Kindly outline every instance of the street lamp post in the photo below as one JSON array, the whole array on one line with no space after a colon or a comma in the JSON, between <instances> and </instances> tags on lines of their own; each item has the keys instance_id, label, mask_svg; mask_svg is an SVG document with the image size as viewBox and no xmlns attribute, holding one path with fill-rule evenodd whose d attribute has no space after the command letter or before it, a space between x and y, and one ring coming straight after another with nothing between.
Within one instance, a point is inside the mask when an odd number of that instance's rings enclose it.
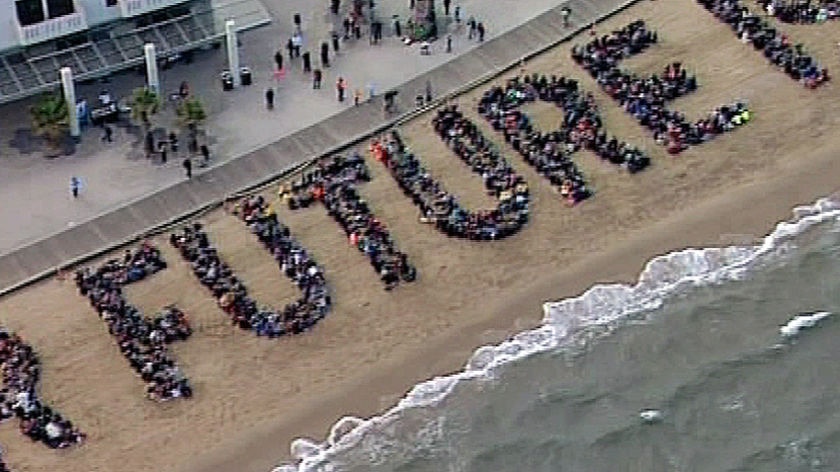
<instances>
[{"instance_id":1,"label":"street lamp post","mask_svg":"<svg viewBox=\"0 0 840 472\"><path fill-rule=\"evenodd\" d=\"M228 60L228 65L234 88L241 86L240 74L239 57L237 39L237 32L235 22L232 20L227 20L225 24L225 29Z\"/></svg>"},{"instance_id":2,"label":"street lamp post","mask_svg":"<svg viewBox=\"0 0 840 472\"><path fill-rule=\"evenodd\" d=\"M75 90L74 86L72 69L68 67L64 67L60 69L60 74L63 96L67 106L69 123L70 135L75 139L79 138L80 134L80 126L76 106Z\"/></svg>"},{"instance_id":3,"label":"street lamp post","mask_svg":"<svg viewBox=\"0 0 840 472\"><path fill-rule=\"evenodd\" d=\"M144 51L148 89L156 94L160 94L160 85L158 71L155 45L152 43L146 43L144 46Z\"/></svg>"}]
</instances>

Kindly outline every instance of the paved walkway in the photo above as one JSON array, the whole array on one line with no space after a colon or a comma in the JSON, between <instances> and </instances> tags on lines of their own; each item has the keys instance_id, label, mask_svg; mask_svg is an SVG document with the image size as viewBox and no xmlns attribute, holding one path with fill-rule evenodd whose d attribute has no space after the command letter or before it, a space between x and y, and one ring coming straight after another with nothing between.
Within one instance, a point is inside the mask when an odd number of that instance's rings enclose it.
<instances>
[{"instance_id":1,"label":"paved walkway","mask_svg":"<svg viewBox=\"0 0 840 472\"><path fill-rule=\"evenodd\" d=\"M15 202L0 208L0 222L4 227L5 247L64 228L63 232L20 248L0 257L0 291L89 253L131 238L151 227L199 209L238 190L276 175L283 169L338 148L349 141L386 126L378 98L357 108L337 105L331 87L314 94L300 73L294 73L282 86L277 110L265 111L262 96L267 80L239 91L207 96L216 118L208 127L212 135L220 137L214 147L219 163L190 181L184 180L178 160L165 165L152 165L131 148L129 136L121 129L118 143L109 151L101 151L96 130L88 134L73 157L48 160L35 156L4 157L0 187L6 202ZM369 46L354 45L342 50L357 49L340 58L334 68L347 76L351 83L369 80L365 75L377 73L364 65L381 64L378 77L380 90L404 82L407 77L445 62L438 67L399 86L400 110L412 109L413 95L430 80L438 95L458 90L467 82L494 73L525 56L552 45L570 32L562 27L559 8L555 8L529 22L488 41L476 49L454 58L442 52L422 57L395 44L379 46L374 54ZM215 54L192 66L164 73L164 83L177 84L189 71L196 90L213 90L213 78L196 75L197 67L212 71L221 59ZM617 0L570 0L574 20L581 25L602 16L617 7ZM258 73L269 70L272 55L260 60L249 48L257 49L278 32L266 29L243 39L243 55ZM82 175L88 183L79 201L70 201L67 185L70 174ZM508 21L529 0L495 0L492 8L503 9ZM486 16L491 32L497 23ZM465 39L460 38L458 47L466 49ZM242 157L221 161L241 153ZM357 64L354 69L342 61Z\"/></svg>"},{"instance_id":2,"label":"paved walkway","mask_svg":"<svg viewBox=\"0 0 840 472\"><path fill-rule=\"evenodd\" d=\"M266 0L266 6L274 19L273 25L241 33L241 62L254 70L255 84L230 93L221 91L218 72L225 67L224 49L201 52L191 65L177 65L161 73L162 90L174 93L183 79L189 81L192 90L204 101L211 117L206 126L216 164L248 152L322 120L348 107L352 100L339 105L335 97L334 83L338 74L347 79L352 90L372 84L379 90L394 86L431 69L456 56L441 51L442 41L435 45L436 52L429 56L420 56L415 48L404 47L392 34L392 22L386 21L385 38L380 46L370 46L367 39L345 42L325 75L322 91L312 90L310 78L302 73L300 59L285 66L291 71L279 86L272 79L274 51L283 48L291 34L293 12L301 12L303 17L304 49L312 49L313 63L318 64L320 43L329 36L333 23L341 23L341 17L334 18L327 10L328 1L294 0ZM0 205L0 255L87 220L148 193L171 185L184 178L180 159L170 158L166 165L154 164L145 159L138 130L131 127L117 127L113 145L100 142L102 131L96 128L86 130L72 155L56 159L43 159L43 144L29 132L28 109L32 100L0 106L0 201L16 203ZM473 15L485 22L491 38L559 4L562 0L462 0L464 18ZM98 83L78 86L77 95L95 103L101 90L107 88L114 97L130 95L130 90L143 84L144 73L130 72L114 77L108 85ZM396 14L403 18L409 13L407 0L378 0L376 15L387 20ZM85 186L79 199L74 201L69 195L69 180L72 175L81 176ZM460 55L476 46L476 41L468 41L464 33L455 33L454 50ZM276 109L270 113L264 107L264 92L268 86L277 86ZM173 123L171 105L158 121L163 127ZM296 161L309 156L295 156Z\"/></svg>"}]
</instances>

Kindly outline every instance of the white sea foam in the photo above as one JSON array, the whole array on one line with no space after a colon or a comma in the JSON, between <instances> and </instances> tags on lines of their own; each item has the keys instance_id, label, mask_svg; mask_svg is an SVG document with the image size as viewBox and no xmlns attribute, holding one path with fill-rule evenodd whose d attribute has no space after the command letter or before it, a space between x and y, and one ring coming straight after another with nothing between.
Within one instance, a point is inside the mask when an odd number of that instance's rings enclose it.
<instances>
[{"instance_id":1,"label":"white sea foam","mask_svg":"<svg viewBox=\"0 0 840 472\"><path fill-rule=\"evenodd\" d=\"M660 410L652 409L647 409L639 412L639 417L646 423L657 423L663 419L663 414Z\"/></svg>"},{"instance_id":2,"label":"white sea foam","mask_svg":"<svg viewBox=\"0 0 840 472\"><path fill-rule=\"evenodd\" d=\"M813 313L797 315L780 328L781 335L788 338L797 336L802 330L814 327L822 320L832 315L830 312L821 311Z\"/></svg>"},{"instance_id":3,"label":"white sea foam","mask_svg":"<svg viewBox=\"0 0 840 472\"><path fill-rule=\"evenodd\" d=\"M447 376L437 377L417 385L393 407L381 415L368 419L344 418L334 425L324 443L317 444L307 439L296 439L290 446L298 464L278 466L273 472L332 472L337 469L331 464L341 453L359 445L362 439L389 429L405 411L438 405L459 383L492 379L499 367L529 356L561 347L572 339L573 334L588 326L607 325L635 314L660 307L666 299L684 288L714 284L741 278L757 263L787 251L797 235L820 223L840 220L840 201L825 198L809 206L795 207L793 220L780 223L759 245L682 250L654 258L648 262L635 285L611 284L595 285L580 296L544 305L543 326L519 334L498 345L484 346L476 350L461 372ZM371 455L380 458L383 451L371 451ZM383 437L383 449L389 449Z\"/></svg>"}]
</instances>

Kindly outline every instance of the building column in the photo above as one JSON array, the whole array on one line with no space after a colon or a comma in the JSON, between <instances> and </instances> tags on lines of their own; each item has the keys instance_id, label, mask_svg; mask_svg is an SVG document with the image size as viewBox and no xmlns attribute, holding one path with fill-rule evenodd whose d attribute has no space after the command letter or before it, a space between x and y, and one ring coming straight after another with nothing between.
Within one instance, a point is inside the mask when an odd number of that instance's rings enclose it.
<instances>
[{"instance_id":1,"label":"building column","mask_svg":"<svg viewBox=\"0 0 840 472\"><path fill-rule=\"evenodd\" d=\"M148 89L152 91L160 97L160 84L159 79L155 45L152 43L146 43L144 46L144 51L146 68L147 84Z\"/></svg>"},{"instance_id":2,"label":"building column","mask_svg":"<svg viewBox=\"0 0 840 472\"><path fill-rule=\"evenodd\" d=\"M80 135L80 131L79 118L77 113L75 92L72 69L68 67L64 67L60 69L60 75L64 100L65 100L68 112L70 135L74 138L78 138Z\"/></svg>"},{"instance_id":3,"label":"building column","mask_svg":"<svg viewBox=\"0 0 840 472\"><path fill-rule=\"evenodd\" d=\"M237 32L234 20L227 20L225 24L225 29L228 60L228 67L232 77L234 88L239 87L241 83L239 71L240 67L239 62L239 57L237 36Z\"/></svg>"}]
</instances>

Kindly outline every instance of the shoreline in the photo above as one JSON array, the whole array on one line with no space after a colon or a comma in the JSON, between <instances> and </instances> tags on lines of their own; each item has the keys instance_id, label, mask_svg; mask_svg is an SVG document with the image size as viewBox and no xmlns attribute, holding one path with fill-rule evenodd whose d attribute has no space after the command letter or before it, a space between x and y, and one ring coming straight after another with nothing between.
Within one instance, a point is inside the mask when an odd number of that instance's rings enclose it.
<instances>
[{"instance_id":1,"label":"shoreline","mask_svg":"<svg viewBox=\"0 0 840 472\"><path fill-rule=\"evenodd\" d=\"M601 283L634 283L646 263L654 257L682 249L734 245L751 244L771 232L777 223L791 219L796 206L809 204L840 190L840 169L831 165L832 151L822 151L819 155L807 160L788 174L747 182L711 198L700 199L696 206L676 211L578 261L567 269L551 275L510 300L495 304L488 314L455 333L447 333L422 349L403 352L390 362L370 367L346 388L311 402L292 416L257 427L251 434L225 444L201 458L198 463L179 469L185 472L224 472L232 470L267 472L280 463L291 459L289 447L294 439L307 437L320 442L327 436L332 425L343 416L366 418L380 414L392 406L415 385L429 379L417 372L432 370L435 375L447 375L461 370L476 348L489 343L495 344L518 332L538 326L542 316L542 303L577 296L592 286ZM512 320L524 318L531 324L526 326L511 326ZM383 408L381 398L393 398L393 402Z\"/></svg>"}]
</instances>

